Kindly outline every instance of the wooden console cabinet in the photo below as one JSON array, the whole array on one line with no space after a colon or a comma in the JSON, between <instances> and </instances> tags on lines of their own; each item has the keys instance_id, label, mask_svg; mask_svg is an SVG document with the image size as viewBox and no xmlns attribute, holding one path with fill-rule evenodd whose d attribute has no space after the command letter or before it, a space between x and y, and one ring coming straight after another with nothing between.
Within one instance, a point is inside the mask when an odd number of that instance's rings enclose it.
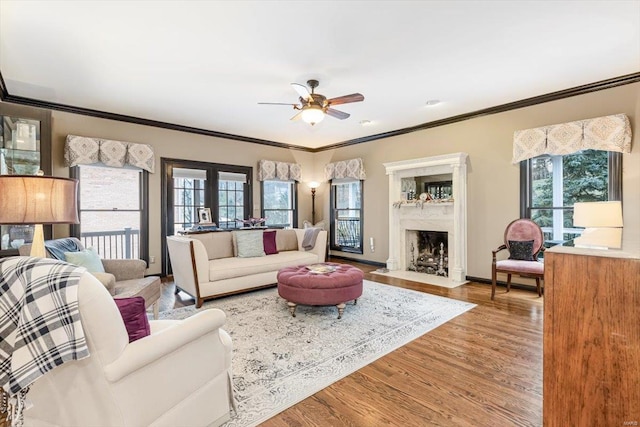
<instances>
[{"instance_id":1,"label":"wooden console cabinet","mask_svg":"<svg viewBox=\"0 0 640 427\"><path fill-rule=\"evenodd\" d=\"M543 372L543 418L545 427L565 426L611 426L640 425L640 259L634 254L611 251L606 254L572 248L559 248L558 252L550 249L545 254Z\"/></svg>"}]
</instances>

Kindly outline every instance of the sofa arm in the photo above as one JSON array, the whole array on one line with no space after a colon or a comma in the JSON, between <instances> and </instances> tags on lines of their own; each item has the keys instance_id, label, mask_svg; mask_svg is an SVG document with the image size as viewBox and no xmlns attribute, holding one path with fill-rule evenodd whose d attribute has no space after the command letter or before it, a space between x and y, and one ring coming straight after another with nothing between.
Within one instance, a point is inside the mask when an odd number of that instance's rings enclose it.
<instances>
[{"instance_id":1,"label":"sofa arm","mask_svg":"<svg viewBox=\"0 0 640 427\"><path fill-rule=\"evenodd\" d=\"M318 234L314 247L308 251L302 248L302 244L306 230L304 229L295 229L296 234L298 242L298 250L301 251L310 252L316 254L318 258L318 262L324 262L325 260L327 248L327 238L328 232L325 230L321 230Z\"/></svg>"},{"instance_id":2,"label":"sofa arm","mask_svg":"<svg viewBox=\"0 0 640 427\"><path fill-rule=\"evenodd\" d=\"M186 346L211 332L215 332L225 324L226 318L225 313L218 309L209 309L198 313L172 326L162 330L157 333L136 341L127 345L121 355L114 361L105 367L105 377L112 382L116 382L141 369L148 368L156 361ZM223 347L222 338L218 335L218 340ZM226 361L226 355L222 354L222 359Z\"/></svg>"},{"instance_id":3,"label":"sofa arm","mask_svg":"<svg viewBox=\"0 0 640 427\"><path fill-rule=\"evenodd\" d=\"M196 239L178 236L167 236L167 246L174 279L176 285L198 299L200 298L199 291L199 283L205 283L209 282L209 264L208 255L202 242Z\"/></svg>"},{"instance_id":4,"label":"sofa arm","mask_svg":"<svg viewBox=\"0 0 640 427\"><path fill-rule=\"evenodd\" d=\"M114 275L117 281L136 279L143 278L148 265L144 260L136 259L103 259L102 262L106 272Z\"/></svg>"}]
</instances>

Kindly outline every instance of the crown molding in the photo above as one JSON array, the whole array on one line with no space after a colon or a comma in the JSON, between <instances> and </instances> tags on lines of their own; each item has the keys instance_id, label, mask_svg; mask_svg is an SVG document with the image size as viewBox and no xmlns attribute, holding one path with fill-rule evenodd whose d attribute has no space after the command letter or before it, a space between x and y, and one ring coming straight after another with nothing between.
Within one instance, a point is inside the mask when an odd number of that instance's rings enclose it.
<instances>
[{"instance_id":1,"label":"crown molding","mask_svg":"<svg viewBox=\"0 0 640 427\"><path fill-rule=\"evenodd\" d=\"M345 141L318 148L301 147L274 141L215 131L114 113L11 95L8 91L0 70L0 101L88 116L190 133L288 149L315 153L349 146L405 134L459 122L484 116L508 111L580 95L634 83L640 82L640 72L633 73L567 89L525 99L442 119L424 123L414 126Z\"/></svg>"},{"instance_id":2,"label":"crown molding","mask_svg":"<svg viewBox=\"0 0 640 427\"><path fill-rule=\"evenodd\" d=\"M640 82L640 72L630 74L626 75L559 91L533 97L492 107L439 120L428 122L414 126L342 142L326 146L315 150L316 152L340 148L386 138L405 134L441 126L489 115L508 111L580 95L634 83Z\"/></svg>"}]
</instances>

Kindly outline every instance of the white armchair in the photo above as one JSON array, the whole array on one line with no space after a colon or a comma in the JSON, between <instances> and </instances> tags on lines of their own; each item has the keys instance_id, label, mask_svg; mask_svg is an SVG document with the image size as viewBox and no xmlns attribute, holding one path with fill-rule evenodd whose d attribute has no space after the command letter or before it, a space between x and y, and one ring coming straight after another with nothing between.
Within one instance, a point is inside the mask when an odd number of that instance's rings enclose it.
<instances>
[{"instance_id":1,"label":"white armchair","mask_svg":"<svg viewBox=\"0 0 640 427\"><path fill-rule=\"evenodd\" d=\"M79 283L78 296L80 315L90 354L88 358L63 364L44 375L33 384L26 398L34 405L24 412L25 426L200 426L221 424L229 419L232 401L231 380L231 338L221 327L225 324L225 313L216 309L206 310L182 321L164 320L151 321L151 335L130 343L124 323L112 297L103 285L91 274L84 273Z\"/></svg>"}]
</instances>

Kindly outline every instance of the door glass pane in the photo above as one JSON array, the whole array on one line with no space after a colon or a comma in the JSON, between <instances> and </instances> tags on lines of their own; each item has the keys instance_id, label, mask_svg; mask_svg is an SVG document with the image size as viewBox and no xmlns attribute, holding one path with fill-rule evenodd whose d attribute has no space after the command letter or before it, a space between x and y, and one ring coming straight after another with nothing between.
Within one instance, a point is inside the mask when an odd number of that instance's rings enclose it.
<instances>
[{"instance_id":1,"label":"door glass pane","mask_svg":"<svg viewBox=\"0 0 640 427\"><path fill-rule=\"evenodd\" d=\"M172 168L174 193L174 232L188 230L200 222L197 213L197 209L205 206L204 190L206 183L206 170L181 168Z\"/></svg>"}]
</instances>

